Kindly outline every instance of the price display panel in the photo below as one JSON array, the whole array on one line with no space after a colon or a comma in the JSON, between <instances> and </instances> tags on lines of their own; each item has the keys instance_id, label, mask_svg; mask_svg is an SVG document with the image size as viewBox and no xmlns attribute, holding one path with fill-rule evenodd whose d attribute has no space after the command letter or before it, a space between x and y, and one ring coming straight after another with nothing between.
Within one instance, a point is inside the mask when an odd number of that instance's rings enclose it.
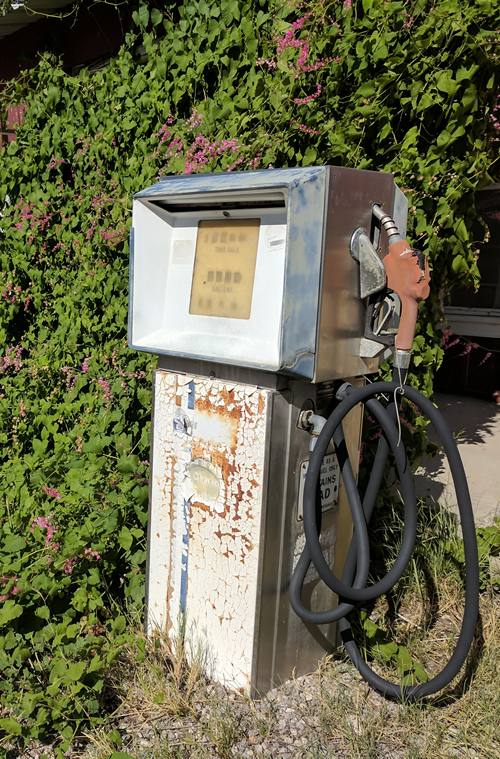
<instances>
[{"instance_id":1,"label":"price display panel","mask_svg":"<svg viewBox=\"0 0 500 759\"><path fill-rule=\"evenodd\" d=\"M200 220L198 228L189 312L194 315L214 316L248 320L250 316L260 227L260 219Z\"/></svg>"}]
</instances>

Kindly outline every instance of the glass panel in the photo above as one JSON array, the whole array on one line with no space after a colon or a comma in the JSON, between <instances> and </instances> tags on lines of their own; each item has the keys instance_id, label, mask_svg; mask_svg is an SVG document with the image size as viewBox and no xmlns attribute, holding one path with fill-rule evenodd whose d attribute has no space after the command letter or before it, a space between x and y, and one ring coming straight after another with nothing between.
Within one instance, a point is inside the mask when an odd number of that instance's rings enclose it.
<instances>
[{"instance_id":1,"label":"glass panel","mask_svg":"<svg viewBox=\"0 0 500 759\"><path fill-rule=\"evenodd\" d=\"M199 221L198 229L189 313L196 315L213 316L244 319L250 318L260 224L260 219L221 220Z\"/></svg>"}]
</instances>

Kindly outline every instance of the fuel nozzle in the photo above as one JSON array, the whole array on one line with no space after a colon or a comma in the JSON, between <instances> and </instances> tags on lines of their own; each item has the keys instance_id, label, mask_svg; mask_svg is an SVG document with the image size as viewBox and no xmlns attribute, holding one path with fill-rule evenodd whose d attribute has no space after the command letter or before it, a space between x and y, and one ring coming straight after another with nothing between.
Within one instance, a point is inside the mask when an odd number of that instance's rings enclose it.
<instances>
[{"instance_id":1,"label":"fuel nozzle","mask_svg":"<svg viewBox=\"0 0 500 759\"><path fill-rule=\"evenodd\" d=\"M398 228L393 218L386 214L379 205L373 205L373 214L379 222L381 227L385 230L389 243L389 245L402 239Z\"/></svg>"},{"instance_id":2,"label":"fuel nozzle","mask_svg":"<svg viewBox=\"0 0 500 759\"><path fill-rule=\"evenodd\" d=\"M386 214L379 205L373 205L373 214L387 234L388 242L388 252L383 260L387 278L387 287L399 296L401 303L401 311L399 327L395 340L395 365L406 369L409 365L413 340L415 333L418 310L418 303L428 297L430 292L430 276L427 257L422 253L412 248L407 241L403 239L393 218Z\"/></svg>"}]
</instances>

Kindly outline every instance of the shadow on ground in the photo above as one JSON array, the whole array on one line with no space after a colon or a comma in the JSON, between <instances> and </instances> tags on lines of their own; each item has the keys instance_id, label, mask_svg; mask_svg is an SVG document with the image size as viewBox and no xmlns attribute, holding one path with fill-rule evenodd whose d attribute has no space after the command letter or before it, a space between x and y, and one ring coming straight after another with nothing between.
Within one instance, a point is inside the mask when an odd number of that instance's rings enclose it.
<instances>
[{"instance_id":1,"label":"shadow on ground","mask_svg":"<svg viewBox=\"0 0 500 759\"><path fill-rule=\"evenodd\" d=\"M490 523L500 510L500 406L492 402L469 397L439 394L434 398L448 425L454 434L464 465L469 484L475 517L477 524ZM456 500L451 475L443 452L439 451L436 455L423 459L415 474L417 496L432 499L445 505L456 512ZM431 441L436 443L434 432L430 427L429 434Z\"/></svg>"}]
</instances>

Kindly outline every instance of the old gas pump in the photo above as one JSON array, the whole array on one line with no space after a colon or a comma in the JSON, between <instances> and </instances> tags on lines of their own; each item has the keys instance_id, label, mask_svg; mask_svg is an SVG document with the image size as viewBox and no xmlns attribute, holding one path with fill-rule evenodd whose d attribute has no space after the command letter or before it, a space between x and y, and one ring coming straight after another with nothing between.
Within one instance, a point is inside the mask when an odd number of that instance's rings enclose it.
<instances>
[{"instance_id":1,"label":"old gas pump","mask_svg":"<svg viewBox=\"0 0 500 759\"><path fill-rule=\"evenodd\" d=\"M188 636L206 646L212 678L256 695L291 676L313 670L322 656L337 645L339 630L349 654L364 677L385 694L413 698L438 689L458 671L472 640L477 614L477 549L466 481L451 436L447 435L432 403L405 384L419 301L429 293L427 261L404 241L407 205L391 174L330 167L168 177L135 196L131 247L129 346L160 356L155 374L147 579L147 629L176 633L181 623ZM415 541L416 507L412 479L398 431L398 399L404 394L423 409L442 434L459 494L467 561L466 585L467 609L457 650L440 680L401 689L375 676L358 652L346 616L357 605L387 591L402 576ZM368 529L389 451L394 455L405 506L405 527L400 553L386 579L366 588L369 563ZM364 402L383 430L363 502L356 486L362 418ZM394 356L395 382L365 384L365 380L391 352Z\"/></svg>"}]
</instances>

